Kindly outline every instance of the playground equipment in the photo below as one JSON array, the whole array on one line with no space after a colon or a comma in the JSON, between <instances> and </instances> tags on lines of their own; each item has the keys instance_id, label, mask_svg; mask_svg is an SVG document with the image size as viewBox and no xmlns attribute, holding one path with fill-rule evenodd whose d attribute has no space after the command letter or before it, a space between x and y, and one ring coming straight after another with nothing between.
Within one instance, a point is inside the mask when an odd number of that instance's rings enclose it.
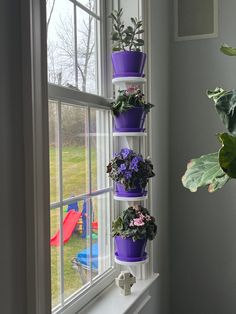
<instances>
[{"instance_id":1,"label":"playground equipment","mask_svg":"<svg viewBox=\"0 0 236 314\"><path fill-rule=\"evenodd\" d=\"M69 240L78 221L81 217L82 214L79 212L74 211L76 210L70 210L65 217L63 221L63 243L65 244ZM51 238L50 243L51 246L59 246L60 242L60 230L58 230L56 234Z\"/></svg>"},{"instance_id":2,"label":"playground equipment","mask_svg":"<svg viewBox=\"0 0 236 314\"><path fill-rule=\"evenodd\" d=\"M90 264L91 262L92 270L92 277L97 275L98 271L98 243L94 243L92 246L92 256L91 258L90 251L90 247L86 248L78 253L74 259L72 260L72 264L73 266L78 272L83 283L84 285L87 281L86 271L90 271Z\"/></svg>"},{"instance_id":3,"label":"playground equipment","mask_svg":"<svg viewBox=\"0 0 236 314\"><path fill-rule=\"evenodd\" d=\"M66 211L67 213L63 221L63 243L65 244L70 238L77 225L79 225L80 232L81 230L82 232L82 237L84 240L87 236L87 226L89 222L88 220L89 214L87 211L87 205L85 200L84 199L82 212L79 212L78 202L76 202L69 204ZM51 246L59 246L60 242L60 230L58 230L56 234L51 238L50 243ZM93 231L98 229L98 224L95 220L92 223L92 227ZM97 239L97 236L94 232L92 235L93 239ZM81 223L81 219L82 217L82 221Z\"/></svg>"}]
</instances>

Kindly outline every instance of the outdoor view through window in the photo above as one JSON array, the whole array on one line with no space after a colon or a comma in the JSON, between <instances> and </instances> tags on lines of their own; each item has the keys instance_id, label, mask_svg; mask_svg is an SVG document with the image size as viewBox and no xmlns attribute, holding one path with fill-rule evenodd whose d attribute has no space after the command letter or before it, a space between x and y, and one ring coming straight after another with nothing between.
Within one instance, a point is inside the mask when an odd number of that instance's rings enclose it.
<instances>
[{"instance_id":1,"label":"outdoor view through window","mask_svg":"<svg viewBox=\"0 0 236 314\"><path fill-rule=\"evenodd\" d=\"M101 57L100 37L101 33L100 0L47 0L48 81L49 103L50 196L51 254L51 274L52 308L55 313L64 308L84 290L90 288L100 275L111 268L110 211L112 207L111 196L112 189L106 174L106 167L111 155L111 119L109 105L98 96L101 92L101 69L103 61Z\"/></svg>"}]
</instances>

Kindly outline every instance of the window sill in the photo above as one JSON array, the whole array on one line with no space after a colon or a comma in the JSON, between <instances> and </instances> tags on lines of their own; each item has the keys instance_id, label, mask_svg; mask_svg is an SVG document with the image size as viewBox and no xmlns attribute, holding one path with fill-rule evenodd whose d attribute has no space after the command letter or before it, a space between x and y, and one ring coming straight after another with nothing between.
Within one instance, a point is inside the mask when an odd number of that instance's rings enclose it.
<instances>
[{"instance_id":1,"label":"window sill","mask_svg":"<svg viewBox=\"0 0 236 314\"><path fill-rule=\"evenodd\" d=\"M159 274L155 274L147 280L137 280L136 284L132 288L131 295L127 296L123 296L120 292L118 287L114 283L108 287L98 296L93 300L82 310L78 313L84 314L86 313L95 314L106 313L119 314L123 314L128 313L132 308L132 313L139 313L139 312L151 298L149 294L148 295L148 290L155 281L159 276Z\"/></svg>"}]
</instances>

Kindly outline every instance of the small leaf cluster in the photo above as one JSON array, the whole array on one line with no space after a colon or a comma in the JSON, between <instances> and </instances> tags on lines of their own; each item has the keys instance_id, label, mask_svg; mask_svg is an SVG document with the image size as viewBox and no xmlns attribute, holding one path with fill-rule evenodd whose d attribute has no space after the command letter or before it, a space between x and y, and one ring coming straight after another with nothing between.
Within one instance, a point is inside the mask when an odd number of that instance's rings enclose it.
<instances>
[{"instance_id":1,"label":"small leaf cluster","mask_svg":"<svg viewBox=\"0 0 236 314\"><path fill-rule=\"evenodd\" d=\"M153 167L150 158L144 159L141 154L137 154L132 150L128 148L122 148L119 154L115 154L115 157L111 160L107 166L107 172L110 178L114 181L123 185L126 191L134 189L139 186L145 188L150 178L155 176L155 173L153 171Z\"/></svg>"},{"instance_id":2,"label":"small leaf cluster","mask_svg":"<svg viewBox=\"0 0 236 314\"><path fill-rule=\"evenodd\" d=\"M138 107L143 107L144 110L147 114L154 105L149 103L146 103L144 99L144 95L141 91L141 90L138 89L133 92L129 90L119 90L117 99L112 103L111 104L111 109L114 116L118 116L120 113L125 112L133 108Z\"/></svg>"},{"instance_id":3,"label":"small leaf cluster","mask_svg":"<svg viewBox=\"0 0 236 314\"><path fill-rule=\"evenodd\" d=\"M140 51L140 49L144 44L144 40L140 38L139 38L142 33L144 33L143 24L142 20L138 20L137 18L131 17L131 25L127 26L126 27L122 20L123 10L122 8L119 10L114 10L109 16L113 21L113 29L111 35L111 39L113 43L113 48L112 46L113 51Z\"/></svg>"},{"instance_id":4,"label":"small leaf cluster","mask_svg":"<svg viewBox=\"0 0 236 314\"><path fill-rule=\"evenodd\" d=\"M124 210L120 216L112 222L112 236L120 236L124 238L131 238L135 241L141 239L153 240L157 233L157 226L155 222L155 217L151 216L149 210L141 206L134 206L136 207L131 206ZM136 221L140 223L135 224Z\"/></svg>"},{"instance_id":5,"label":"small leaf cluster","mask_svg":"<svg viewBox=\"0 0 236 314\"><path fill-rule=\"evenodd\" d=\"M225 126L228 132L219 134L216 136L221 144L219 151L208 155L204 155L199 158L194 159L188 164L187 169L182 179L183 185L191 191L194 192L200 187L208 185L208 191L213 192L221 188L231 179L236 179L236 90L231 90L227 91L221 88L217 87L214 91L208 90L207 93L208 98L213 100L215 105L216 110L222 122ZM235 57L236 55L236 49L225 44L220 49L225 55Z\"/></svg>"}]
</instances>

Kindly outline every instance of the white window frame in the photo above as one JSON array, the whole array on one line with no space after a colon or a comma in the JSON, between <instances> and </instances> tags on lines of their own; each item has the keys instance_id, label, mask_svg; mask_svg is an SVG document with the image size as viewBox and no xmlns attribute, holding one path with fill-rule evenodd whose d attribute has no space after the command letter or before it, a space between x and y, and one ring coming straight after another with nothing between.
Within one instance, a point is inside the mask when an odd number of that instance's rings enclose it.
<instances>
[{"instance_id":1,"label":"white window frame","mask_svg":"<svg viewBox=\"0 0 236 314\"><path fill-rule=\"evenodd\" d=\"M110 251L111 257L111 267L99 276L91 283L87 284L71 296L60 305L53 309L53 313L74 313L85 305L99 292L112 282L117 274L117 270L113 262L112 255L113 257L113 246L111 241ZM57 101L60 109L60 103L83 106L88 109L88 114L92 108L104 109L110 112L110 102L103 97L78 91L60 86L49 84L48 93L49 99L53 101ZM80 195L75 197L71 197L63 200L61 195L60 200L51 204L50 208L56 208L60 207L60 228L62 231L63 217L63 206L67 205L74 202L100 195L104 195L105 193L114 191L112 185L108 187L99 189L93 193L91 190L91 185L87 194ZM110 158L112 154L112 129L111 116L110 114L109 129L104 132L110 134L109 143L107 143L110 148L109 155ZM102 244L101 238L104 238L105 234L101 231L106 229L99 226L99 231L98 238L98 242ZM113 207L114 209L112 198L110 201L110 207L111 211L109 219L110 221L114 218ZM63 287L63 262L61 266L61 284ZM60 134L59 137L59 155L61 155L61 147ZM59 169L61 169L61 158L59 158ZM61 260L63 261L63 248L61 251ZM59 114L59 135L60 133L60 112ZM61 235L60 243L63 243L62 234ZM59 170L59 176L62 176L61 170ZM88 115L88 125L89 123L89 113ZM103 250L103 245L101 245L101 250ZM100 124L101 129L104 125ZM88 157L90 161L90 152ZM90 216L92 216L92 212L90 212ZM90 242L90 250L92 246ZM91 236L90 241L92 241ZM89 151L90 147L88 147Z\"/></svg>"},{"instance_id":2,"label":"white window frame","mask_svg":"<svg viewBox=\"0 0 236 314\"><path fill-rule=\"evenodd\" d=\"M95 297L100 292L108 286L114 279L118 275L119 267L114 263L112 258L111 268L96 278L90 286L86 285L76 292L63 303L63 307L59 306L53 309L53 313L74 313L78 311ZM88 108L99 108L110 109L110 103L107 98L96 95L83 92L52 84L49 84L48 93L48 99L66 103L68 104L75 105L84 106ZM99 10L100 8L100 14L93 13L92 15L98 20L100 21L98 29L100 33L98 36L99 40L97 50L99 71L101 74L101 82L103 82L99 88L100 93L105 96L109 96L113 93L106 82L108 82L107 77L111 77L111 68L108 69L107 64L111 63L110 62L107 57L102 59L102 56L107 56L108 44L107 27L106 23L107 19L107 4L105 7L105 0L100 0ZM74 201L78 201L84 198L85 195L66 199L62 203L58 202L52 205L53 208L68 204ZM112 187L110 187L97 192L87 194L88 197L99 195L103 193L112 191ZM76 0L68 0L88 13L91 14L91 12ZM112 134L111 121L109 130L111 137L110 147L112 147ZM110 220L114 218L114 211L110 213ZM111 259L113 255L113 244L111 247ZM61 217L60 225L60 229L62 229L62 219ZM110 150L110 152L110 158L112 155ZM113 210L114 206L110 206ZM100 235L97 240L99 241Z\"/></svg>"},{"instance_id":3,"label":"white window frame","mask_svg":"<svg viewBox=\"0 0 236 314\"><path fill-rule=\"evenodd\" d=\"M50 233L49 206L50 202L49 187L49 167L48 118L48 94L47 75L46 10L46 0L23 0L22 5L22 51L24 79L22 83L24 102L25 150L25 157L26 189L27 193L25 196L27 218L26 216L27 248L26 260L27 266L27 308L29 313L41 314L44 313L51 313L50 256ZM112 272L108 276L104 276L94 284L94 290L86 291L72 303L61 313L72 314L76 313L111 283L118 274L119 268L114 268ZM105 39L109 37L110 31L110 27L102 23L103 28L101 42L104 43L101 48L102 54L107 57L101 70L103 81L111 82L112 74L110 58L110 41ZM105 21L108 13L119 6L118 0L108 1L102 0L102 12L101 21ZM103 87L103 95L110 97L114 96L110 84Z\"/></svg>"}]
</instances>

